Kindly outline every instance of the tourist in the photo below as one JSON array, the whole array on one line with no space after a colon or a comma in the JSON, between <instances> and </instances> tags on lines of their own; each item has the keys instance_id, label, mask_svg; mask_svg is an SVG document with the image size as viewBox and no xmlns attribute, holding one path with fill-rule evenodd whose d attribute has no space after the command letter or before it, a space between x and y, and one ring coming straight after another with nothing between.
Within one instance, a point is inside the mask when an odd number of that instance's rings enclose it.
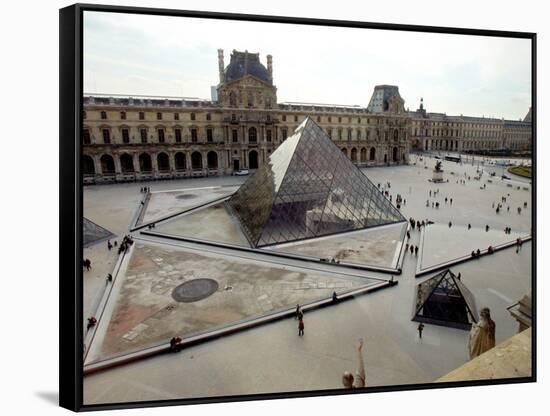
<instances>
[{"instance_id":1,"label":"tourist","mask_svg":"<svg viewBox=\"0 0 550 416\"><path fill-rule=\"evenodd\" d=\"M92 316L88 318L87 330L88 330L97 324L97 319L93 316Z\"/></svg>"},{"instance_id":2,"label":"tourist","mask_svg":"<svg viewBox=\"0 0 550 416\"><path fill-rule=\"evenodd\" d=\"M446 205L448 200L446 196L444 200L445 202Z\"/></svg>"},{"instance_id":3,"label":"tourist","mask_svg":"<svg viewBox=\"0 0 550 416\"><path fill-rule=\"evenodd\" d=\"M295 320L300 318L301 309L299 304L296 305L295 316Z\"/></svg>"},{"instance_id":4,"label":"tourist","mask_svg":"<svg viewBox=\"0 0 550 416\"><path fill-rule=\"evenodd\" d=\"M112 274L110 273L109 273L106 278L107 283L110 282L112 282L113 278Z\"/></svg>"},{"instance_id":5,"label":"tourist","mask_svg":"<svg viewBox=\"0 0 550 416\"><path fill-rule=\"evenodd\" d=\"M406 251L410 250L409 249L409 244L407 241L406 246Z\"/></svg>"},{"instance_id":6,"label":"tourist","mask_svg":"<svg viewBox=\"0 0 550 416\"><path fill-rule=\"evenodd\" d=\"M485 228L486 232L488 232L490 227L489 228L489 224L488 226L487 224Z\"/></svg>"},{"instance_id":7,"label":"tourist","mask_svg":"<svg viewBox=\"0 0 550 416\"><path fill-rule=\"evenodd\" d=\"M494 251L492 246L490 245L487 250L488 255L489 254L493 254Z\"/></svg>"},{"instance_id":8,"label":"tourist","mask_svg":"<svg viewBox=\"0 0 550 416\"><path fill-rule=\"evenodd\" d=\"M304 325L303 318L299 320L298 329L299 329L298 334L299 336L303 336L304 334Z\"/></svg>"},{"instance_id":9,"label":"tourist","mask_svg":"<svg viewBox=\"0 0 550 416\"><path fill-rule=\"evenodd\" d=\"M113 247L109 239L107 243L108 249L110 252L112 248Z\"/></svg>"},{"instance_id":10,"label":"tourist","mask_svg":"<svg viewBox=\"0 0 550 416\"><path fill-rule=\"evenodd\" d=\"M89 271L91 268L91 261L89 259L85 259L84 262L84 266L85 266L87 271Z\"/></svg>"},{"instance_id":11,"label":"tourist","mask_svg":"<svg viewBox=\"0 0 550 416\"><path fill-rule=\"evenodd\" d=\"M471 224L469 222L468 226L468 230L472 229L471 228Z\"/></svg>"},{"instance_id":12,"label":"tourist","mask_svg":"<svg viewBox=\"0 0 550 416\"><path fill-rule=\"evenodd\" d=\"M429 207L430 204L428 199L426 202L426 207Z\"/></svg>"},{"instance_id":13,"label":"tourist","mask_svg":"<svg viewBox=\"0 0 550 416\"><path fill-rule=\"evenodd\" d=\"M345 388L361 388L366 387L366 377L363 359L362 353L363 343L363 339L359 339L359 344L357 348L358 356L358 361L359 367L355 377L348 371L344 372L342 378L342 382Z\"/></svg>"},{"instance_id":14,"label":"tourist","mask_svg":"<svg viewBox=\"0 0 550 416\"><path fill-rule=\"evenodd\" d=\"M422 323L419 324L417 329L418 329L419 338L422 339L422 332L424 328L424 324Z\"/></svg>"},{"instance_id":15,"label":"tourist","mask_svg":"<svg viewBox=\"0 0 550 416\"><path fill-rule=\"evenodd\" d=\"M459 272L457 276L457 279L460 280L461 280L461 273Z\"/></svg>"},{"instance_id":16,"label":"tourist","mask_svg":"<svg viewBox=\"0 0 550 416\"><path fill-rule=\"evenodd\" d=\"M521 207L518 207L517 210L518 214L521 214Z\"/></svg>"},{"instance_id":17,"label":"tourist","mask_svg":"<svg viewBox=\"0 0 550 416\"><path fill-rule=\"evenodd\" d=\"M407 239L410 239L410 233L408 230L406 234L407 235Z\"/></svg>"},{"instance_id":18,"label":"tourist","mask_svg":"<svg viewBox=\"0 0 550 416\"><path fill-rule=\"evenodd\" d=\"M411 244L410 248L411 256L414 252L414 246L412 245Z\"/></svg>"},{"instance_id":19,"label":"tourist","mask_svg":"<svg viewBox=\"0 0 550 416\"><path fill-rule=\"evenodd\" d=\"M418 250L419 250L418 246L415 246L414 250L415 252L415 256L418 256Z\"/></svg>"},{"instance_id":20,"label":"tourist","mask_svg":"<svg viewBox=\"0 0 550 416\"><path fill-rule=\"evenodd\" d=\"M439 202L436 202L435 207L436 205L436 209L439 209L439 204L440 206Z\"/></svg>"},{"instance_id":21,"label":"tourist","mask_svg":"<svg viewBox=\"0 0 550 416\"><path fill-rule=\"evenodd\" d=\"M170 350L173 352L179 352L181 349L181 345L182 339L179 337L173 337L170 341Z\"/></svg>"},{"instance_id":22,"label":"tourist","mask_svg":"<svg viewBox=\"0 0 550 416\"><path fill-rule=\"evenodd\" d=\"M332 302L335 303L339 301L337 300L339 300L337 295L335 291L333 291L332 298Z\"/></svg>"},{"instance_id":23,"label":"tourist","mask_svg":"<svg viewBox=\"0 0 550 416\"><path fill-rule=\"evenodd\" d=\"M450 220L448 224L449 228L453 227L452 226L452 222Z\"/></svg>"},{"instance_id":24,"label":"tourist","mask_svg":"<svg viewBox=\"0 0 550 416\"><path fill-rule=\"evenodd\" d=\"M476 256L479 257L481 254L481 252L479 248L478 248L476 252Z\"/></svg>"},{"instance_id":25,"label":"tourist","mask_svg":"<svg viewBox=\"0 0 550 416\"><path fill-rule=\"evenodd\" d=\"M453 199L451 197L450 199L450 205L454 204L453 203Z\"/></svg>"}]
</instances>

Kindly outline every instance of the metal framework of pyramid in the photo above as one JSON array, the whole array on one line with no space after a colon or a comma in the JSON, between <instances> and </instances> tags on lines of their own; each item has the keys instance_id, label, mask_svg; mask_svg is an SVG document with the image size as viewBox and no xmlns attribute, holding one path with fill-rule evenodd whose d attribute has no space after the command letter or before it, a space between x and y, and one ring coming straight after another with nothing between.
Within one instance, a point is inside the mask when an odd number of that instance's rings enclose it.
<instances>
[{"instance_id":1,"label":"metal framework of pyramid","mask_svg":"<svg viewBox=\"0 0 550 416\"><path fill-rule=\"evenodd\" d=\"M374 227L406 220L402 215L365 175L344 155L323 130L311 118L306 118L295 131L293 135L289 137L271 154L269 158L239 189L226 203L230 211L237 217L246 236L253 247L260 247Z\"/></svg>"},{"instance_id":2,"label":"metal framework of pyramid","mask_svg":"<svg viewBox=\"0 0 550 416\"><path fill-rule=\"evenodd\" d=\"M417 293L414 311L413 321L422 322L467 330L471 328L471 324L479 320L474 297L468 288L452 273L450 268L421 283L417 287Z\"/></svg>"}]
</instances>

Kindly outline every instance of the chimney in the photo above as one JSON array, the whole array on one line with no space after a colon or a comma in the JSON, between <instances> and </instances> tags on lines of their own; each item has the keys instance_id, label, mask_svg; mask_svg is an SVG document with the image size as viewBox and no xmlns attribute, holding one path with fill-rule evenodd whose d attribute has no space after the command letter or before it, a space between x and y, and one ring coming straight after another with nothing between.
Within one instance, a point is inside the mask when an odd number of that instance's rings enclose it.
<instances>
[{"instance_id":1,"label":"chimney","mask_svg":"<svg viewBox=\"0 0 550 416\"><path fill-rule=\"evenodd\" d=\"M273 74L272 59L272 55L267 55L267 68L271 82L273 79Z\"/></svg>"},{"instance_id":2,"label":"chimney","mask_svg":"<svg viewBox=\"0 0 550 416\"><path fill-rule=\"evenodd\" d=\"M218 59L219 71L219 75L220 83L223 83L224 81L224 53L223 49L218 49Z\"/></svg>"}]
</instances>

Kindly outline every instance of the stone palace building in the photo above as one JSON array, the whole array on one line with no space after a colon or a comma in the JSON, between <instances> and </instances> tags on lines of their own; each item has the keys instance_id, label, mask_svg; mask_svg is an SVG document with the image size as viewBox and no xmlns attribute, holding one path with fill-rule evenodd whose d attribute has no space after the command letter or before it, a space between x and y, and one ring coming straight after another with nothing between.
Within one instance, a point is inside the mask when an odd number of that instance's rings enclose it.
<instances>
[{"instance_id":1,"label":"stone palace building","mask_svg":"<svg viewBox=\"0 0 550 416\"><path fill-rule=\"evenodd\" d=\"M478 117L454 116L426 112L422 102L416 111L408 112L396 86L384 85L376 86L368 107L305 103L279 103L273 77L272 55L267 55L267 67L262 64L258 53L232 51L229 65L225 66L223 50L218 50L219 81L212 100L165 97L85 95L84 100L82 141L83 147L82 170L85 183L144 180L231 174L241 169L258 169L283 140L308 116L324 129L337 146L358 166L369 166L408 163L409 151L422 150L441 150L458 151L492 149L508 149L529 150L531 146L531 129L530 114L522 121L516 121Z\"/></svg>"}]
</instances>

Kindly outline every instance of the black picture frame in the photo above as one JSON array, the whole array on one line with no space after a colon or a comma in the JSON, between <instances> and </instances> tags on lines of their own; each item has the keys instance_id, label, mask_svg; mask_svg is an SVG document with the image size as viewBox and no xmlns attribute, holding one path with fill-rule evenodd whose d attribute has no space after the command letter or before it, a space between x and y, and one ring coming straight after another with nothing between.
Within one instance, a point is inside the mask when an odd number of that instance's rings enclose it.
<instances>
[{"instance_id":1,"label":"black picture frame","mask_svg":"<svg viewBox=\"0 0 550 416\"><path fill-rule=\"evenodd\" d=\"M59 158L60 214L59 287L60 335L59 406L75 411L85 411L210 403L352 394L409 390L432 389L515 383L529 383L537 381L537 315L533 314L532 339L532 377L475 381L447 382L436 385L433 383L372 387L365 391L344 390L340 389L302 392L289 392L192 399L159 400L143 402L133 402L99 405L83 405L83 338L82 333L83 311L82 259L83 253L82 223L83 219L81 156L82 150L79 138L82 129L83 93L83 12L89 11L215 19L354 28L377 29L447 34L457 34L527 39L531 41L532 93L531 97L532 125L532 166L533 170L531 207L532 215L532 309L537 310L537 265L536 261L537 235L536 206L537 184L537 127L537 70L536 33L395 24L279 16L272 16L181 10L83 4L76 4L59 10L60 56L59 65L60 103L59 114L60 136Z\"/></svg>"}]
</instances>

